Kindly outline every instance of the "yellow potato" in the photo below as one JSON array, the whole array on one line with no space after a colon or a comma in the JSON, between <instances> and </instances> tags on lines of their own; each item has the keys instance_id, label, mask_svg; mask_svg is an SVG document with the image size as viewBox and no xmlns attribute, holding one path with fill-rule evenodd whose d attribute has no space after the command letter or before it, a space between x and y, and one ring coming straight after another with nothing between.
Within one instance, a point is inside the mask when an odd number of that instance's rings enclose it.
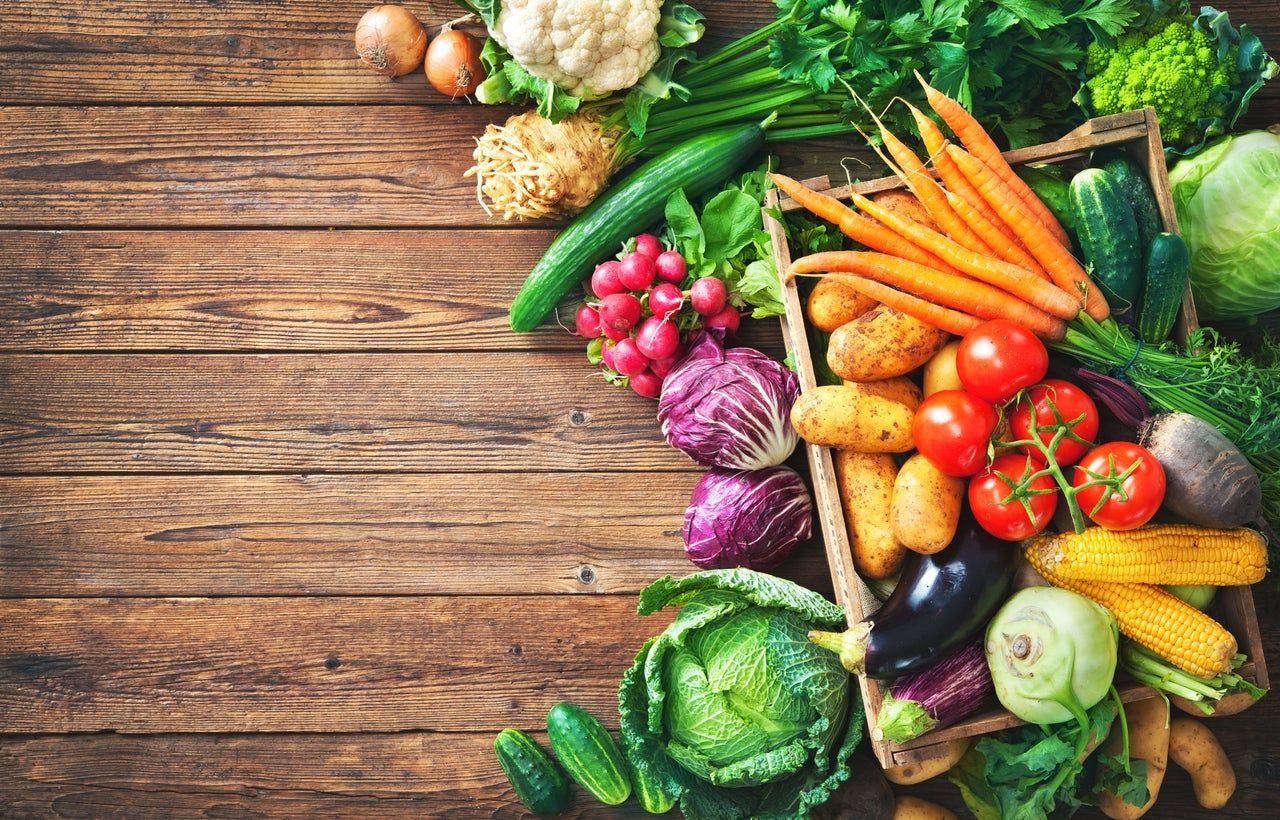
<instances>
[{"instance_id":1,"label":"yellow potato","mask_svg":"<svg viewBox=\"0 0 1280 820\"><path fill-rule=\"evenodd\" d=\"M923 205L914 195L907 191L899 189L881 192L870 197L879 206L903 218L912 220L937 231L937 225Z\"/></svg>"},{"instance_id":2,"label":"yellow potato","mask_svg":"<svg viewBox=\"0 0 1280 820\"><path fill-rule=\"evenodd\" d=\"M1226 717L1238 714L1249 708L1257 702L1257 698L1246 692L1238 692L1220 699L1212 704L1214 709L1212 714L1206 715L1191 701L1174 695L1169 699L1178 709L1186 713L1199 718L1207 718Z\"/></svg>"},{"instance_id":3,"label":"yellow potato","mask_svg":"<svg viewBox=\"0 0 1280 820\"><path fill-rule=\"evenodd\" d=\"M1099 809L1112 820L1136 820L1146 814L1155 803L1167 768L1170 740L1169 708L1162 697L1154 697L1125 705L1125 711L1129 740L1129 753L1132 760L1146 760L1148 799L1143 806L1134 806L1111 792L1102 792L1099 796ZM1102 753L1113 756L1119 753L1123 744L1123 733L1114 724Z\"/></svg>"},{"instance_id":4,"label":"yellow potato","mask_svg":"<svg viewBox=\"0 0 1280 820\"><path fill-rule=\"evenodd\" d=\"M1201 722L1185 717L1178 717L1172 720L1170 731L1169 756L1172 761L1187 771L1193 782L1194 793L1199 804L1206 809L1219 809L1226 805L1236 789L1236 777L1226 753L1212 732Z\"/></svg>"},{"instance_id":5,"label":"yellow potato","mask_svg":"<svg viewBox=\"0 0 1280 820\"><path fill-rule=\"evenodd\" d=\"M854 566L862 576L874 579L888 578L900 569L908 551L894 537L890 516L892 492L898 469L896 461L890 454L864 453L840 450L835 453L835 471L849 535Z\"/></svg>"},{"instance_id":6,"label":"yellow potato","mask_svg":"<svg viewBox=\"0 0 1280 820\"><path fill-rule=\"evenodd\" d=\"M926 397L942 390L959 390L964 388L958 377L955 362L956 351L959 345L959 340L948 342L925 364L923 374L923 393Z\"/></svg>"},{"instance_id":7,"label":"yellow potato","mask_svg":"<svg viewBox=\"0 0 1280 820\"><path fill-rule=\"evenodd\" d=\"M955 766L964 755L970 745L967 737L946 742L938 755L927 759L910 762L890 767L884 770L885 777L891 782L898 785L914 785L945 773Z\"/></svg>"},{"instance_id":8,"label":"yellow potato","mask_svg":"<svg viewBox=\"0 0 1280 820\"><path fill-rule=\"evenodd\" d=\"M876 301L855 290L836 276L825 276L814 285L807 301L807 313L810 323L823 332L829 333L866 312L876 305Z\"/></svg>"},{"instance_id":9,"label":"yellow potato","mask_svg":"<svg viewBox=\"0 0 1280 820\"><path fill-rule=\"evenodd\" d=\"M949 334L881 304L831 333L827 354L828 364L834 373L844 379L859 382L871 382L905 375L928 361L950 338Z\"/></svg>"},{"instance_id":10,"label":"yellow potato","mask_svg":"<svg viewBox=\"0 0 1280 820\"><path fill-rule=\"evenodd\" d=\"M947 808L911 795L901 795L896 798L893 820L957 820L957 816Z\"/></svg>"},{"instance_id":11,"label":"yellow potato","mask_svg":"<svg viewBox=\"0 0 1280 820\"><path fill-rule=\"evenodd\" d=\"M847 380L843 382L845 386L857 389L861 394L876 395L898 402L906 406L914 413L922 400L921 388L907 376L902 376L873 382L858 382Z\"/></svg>"},{"instance_id":12,"label":"yellow potato","mask_svg":"<svg viewBox=\"0 0 1280 820\"><path fill-rule=\"evenodd\" d=\"M870 453L906 452L912 448L911 425L913 414L905 405L879 396L861 394L856 390L840 385L827 385L814 388L801 395L791 409L791 424L800 437L813 444Z\"/></svg>"},{"instance_id":13,"label":"yellow potato","mask_svg":"<svg viewBox=\"0 0 1280 820\"><path fill-rule=\"evenodd\" d=\"M899 542L910 549L923 554L934 554L946 547L954 537L959 520L965 488L965 480L946 475L922 455L915 454L902 465L894 484L891 513L894 534Z\"/></svg>"}]
</instances>

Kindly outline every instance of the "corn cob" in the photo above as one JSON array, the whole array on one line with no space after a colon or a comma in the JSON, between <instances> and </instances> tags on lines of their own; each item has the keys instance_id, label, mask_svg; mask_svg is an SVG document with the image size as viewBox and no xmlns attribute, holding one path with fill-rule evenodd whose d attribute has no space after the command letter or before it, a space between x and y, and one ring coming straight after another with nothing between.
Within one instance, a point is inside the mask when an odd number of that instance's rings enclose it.
<instances>
[{"instance_id":1,"label":"corn cob","mask_svg":"<svg viewBox=\"0 0 1280 820\"><path fill-rule=\"evenodd\" d=\"M1204 584L1231 586L1252 584L1262 579L1266 572L1266 545L1262 536L1250 528L1210 529L1182 524L1167 524L1116 532L1093 526L1081 533L1068 532L1039 538L1032 545L1040 560L1051 572L1065 579L1114 583L1138 583L1163 585Z\"/></svg>"},{"instance_id":2,"label":"corn cob","mask_svg":"<svg viewBox=\"0 0 1280 820\"><path fill-rule=\"evenodd\" d=\"M1113 583L1068 579L1058 576L1041 560L1036 549L1028 547L1026 554L1029 562L1052 584L1088 597L1105 607L1113 614L1122 633L1192 675L1211 678L1230 670L1232 657L1237 653L1237 642L1231 634L1215 620L1157 586L1134 583Z\"/></svg>"}]
</instances>

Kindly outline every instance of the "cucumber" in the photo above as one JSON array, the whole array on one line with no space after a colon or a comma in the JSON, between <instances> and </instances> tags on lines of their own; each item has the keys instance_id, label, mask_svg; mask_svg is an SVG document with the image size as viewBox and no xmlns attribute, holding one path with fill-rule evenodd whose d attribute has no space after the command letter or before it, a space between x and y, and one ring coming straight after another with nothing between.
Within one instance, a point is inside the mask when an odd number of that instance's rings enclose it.
<instances>
[{"instance_id":1,"label":"cucumber","mask_svg":"<svg viewBox=\"0 0 1280 820\"><path fill-rule=\"evenodd\" d=\"M632 790L621 751L605 727L591 714L573 704L561 703L551 709L547 717L548 737L555 757L574 780L598 800L608 805L617 805L626 801Z\"/></svg>"},{"instance_id":2,"label":"cucumber","mask_svg":"<svg viewBox=\"0 0 1280 820\"><path fill-rule=\"evenodd\" d=\"M1079 242L1084 258L1094 278L1111 304L1113 313L1122 314L1135 309L1141 296L1143 282L1142 251L1135 217L1119 186L1106 171L1090 167L1075 175L1070 184L1070 199L1076 222Z\"/></svg>"},{"instance_id":3,"label":"cucumber","mask_svg":"<svg viewBox=\"0 0 1280 820\"><path fill-rule=\"evenodd\" d=\"M1141 247L1145 248L1149 247L1156 234L1162 231L1162 223L1154 193L1145 174L1132 157L1125 153L1110 155L1100 166L1117 183L1126 201L1133 210L1138 229Z\"/></svg>"},{"instance_id":4,"label":"cucumber","mask_svg":"<svg viewBox=\"0 0 1280 820\"><path fill-rule=\"evenodd\" d=\"M1143 300L1138 319L1138 335L1145 344L1160 344L1168 338L1176 320L1189 275L1190 266L1189 251L1185 242L1179 235L1171 233L1157 233L1148 249L1145 267L1145 282Z\"/></svg>"},{"instance_id":5,"label":"cucumber","mask_svg":"<svg viewBox=\"0 0 1280 820\"><path fill-rule=\"evenodd\" d=\"M621 181L604 191L558 235L528 276L510 307L509 318L513 331L530 332L552 313L558 302L600 262L614 254L620 243L661 220L668 196L682 188L691 200L723 184L733 172L764 145L764 130L757 124L712 130L677 145L639 166Z\"/></svg>"},{"instance_id":6,"label":"cucumber","mask_svg":"<svg viewBox=\"0 0 1280 820\"><path fill-rule=\"evenodd\" d=\"M629 769L636 797L642 809L646 812L652 814L666 814L675 806L676 798L668 792L665 786L658 778L652 766L647 764L637 765L628 757Z\"/></svg>"},{"instance_id":7,"label":"cucumber","mask_svg":"<svg viewBox=\"0 0 1280 820\"><path fill-rule=\"evenodd\" d=\"M571 794L568 782L558 769L552 759L534 739L519 730L508 728L499 733L495 740L495 752L499 763L521 802L535 815L549 817L563 813L569 806Z\"/></svg>"},{"instance_id":8,"label":"cucumber","mask_svg":"<svg viewBox=\"0 0 1280 820\"><path fill-rule=\"evenodd\" d=\"M1074 240L1077 234L1074 213L1070 203L1070 185L1060 177L1056 170L1032 166L1019 166L1014 170L1041 200Z\"/></svg>"}]
</instances>

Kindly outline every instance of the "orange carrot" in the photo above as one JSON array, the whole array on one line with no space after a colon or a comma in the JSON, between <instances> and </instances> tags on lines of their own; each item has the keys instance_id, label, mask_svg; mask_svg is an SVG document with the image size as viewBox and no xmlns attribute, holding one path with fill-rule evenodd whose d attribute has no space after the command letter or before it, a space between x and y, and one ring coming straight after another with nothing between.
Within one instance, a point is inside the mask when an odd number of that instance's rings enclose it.
<instances>
[{"instance_id":1,"label":"orange carrot","mask_svg":"<svg viewBox=\"0 0 1280 820\"><path fill-rule=\"evenodd\" d=\"M930 105L944 120L970 153L988 165L1013 191L1032 213L1064 247L1070 247L1070 239L1058 221L1033 191L1016 174L1003 156L998 147L981 125L961 104L932 88L916 70L915 76L924 89Z\"/></svg>"},{"instance_id":2,"label":"orange carrot","mask_svg":"<svg viewBox=\"0 0 1280 820\"><path fill-rule=\"evenodd\" d=\"M929 174L924 164L917 156L914 151L881 125L880 132L883 142L897 164L895 171L925 208L938 226L959 244L971 251L990 256L992 250L954 211L942 190Z\"/></svg>"},{"instance_id":3,"label":"orange carrot","mask_svg":"<svg viewBox=\"0 0 1280 820\"><path fill-rule=\"evenodd\" d=\"M937 305L873 280L853 275L829 274L865 296L929 325L955 335L964 336L982 324L982 320L967 314Z\"/></svg>"},{"instance_id":4,"label":"orange carrot","mask_svg":"<svg viewBox=\"0 0 1280 820\"><path fill-rule=\"evenodd\" d=\"M780 174L770 174L770 177L781 190L813 214L837 226L846 236L870 248L904 258L924 266L950 273L958 273L952 266L931 253L917 246L876 222L854 211L829 195L812 190L795 180Z\"/></svg>"},{"instance_id":5,"label":"orange carrot","mask_svg":"<svg viewBox=\"0 0 1280 820\"><path fill-rule=\"evenodd\" d=\"M985 283L933 269L886 254L870 252L845 251L816 253L794 260L787 272L787 278L814 272L851 273L889 285L929 301L985 319L1008 319L1019 323L1047 340L1061 340L1065 334L1065 323L1008 293Z\"/></svg>"},{"instance_id":6,"label":"orange carrot","mask_svg":"<svg viewBox=\"0 0 1280 820\"><path fill-rule=\"evenodd\" d=\"M1098 321L1103 321L1109 314L1109 307L1099 288L1093 287L1087 275L1079 264L1043 225L1018 208L1016 196L996 173L980 160L953 145L949 145L946 149L962 172L998 214L1017 234L1027 249L1041 264L1057 286L1073 294L1080 294L1088 315Z\"/></svg>"},{"instance_id":7,"label":"orange carrot","mask_svg":"<svg viewBox=\"0 0 1280 820\"><path fill-rule=\"evenodd\" d=\"M852 199L857 207L913 243L935 254L964 274L1010 293L1044 312L1062 319L1073 319L1080 313L1079 299L1026 269L992 257L974 253L938 232L901 218L866 198L855 194Z\"/></svg>"},{"instance_id":8,"label":"orange carrot","mask_svg":"<svg viewBox=\"0 0 1280 820\"><path fill-rule=\"evenodd\" d=\"M995 255L1006 261L1031 271L1046 281L1050 281L1048 275L1036 259L1015 239L1008 236L966 200L949 191L943 191L953 209L969 226L991 246Z\"/></svg>"}]
</instances>

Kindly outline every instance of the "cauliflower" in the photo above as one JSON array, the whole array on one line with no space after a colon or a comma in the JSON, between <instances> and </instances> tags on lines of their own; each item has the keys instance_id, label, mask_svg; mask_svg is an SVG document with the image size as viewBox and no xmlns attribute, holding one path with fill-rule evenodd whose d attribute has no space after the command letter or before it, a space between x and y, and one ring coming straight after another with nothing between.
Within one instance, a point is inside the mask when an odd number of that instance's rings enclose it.
<instances>
[{"instance_id":1,"label":"cauliflower","mask_svg":"<svg viewBox=\"0 0 1280 820\"><path fill-rule=\"evenodd\" d=\"M604 96L614 91L631 87L652 68L660 53L658 26L664 0L502 0L501 9L491 33L511 56L531 74L551 82L573 95L588 99Z\"/></svg>"}]
</instances>

